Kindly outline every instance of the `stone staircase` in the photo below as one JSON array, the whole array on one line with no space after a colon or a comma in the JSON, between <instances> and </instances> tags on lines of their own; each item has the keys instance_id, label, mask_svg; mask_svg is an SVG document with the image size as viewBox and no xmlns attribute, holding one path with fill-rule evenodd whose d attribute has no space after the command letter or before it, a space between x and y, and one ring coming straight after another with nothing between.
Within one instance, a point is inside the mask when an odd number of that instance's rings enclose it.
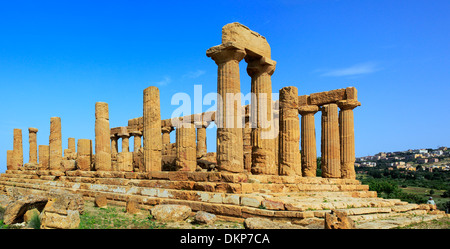
<instances>
[{"instance_id":1,"label":"stone staircase","mask_svg":"<svg viewBox=\"0 0 450 249\"><path fill-rule=\"evenodd\" d=\"M35 193L46 192L54 188L63 189L82 194L86 200L93 200L98 195L104 195L111 204L124 206L127 200L131 198L138 201L143 209L149 209L158 204L177 204L190 206L193 211L204 211L214 213L225 219L232 219L237 220L250 217L259 217L268 218L275 221L290 222L295 224L322 223L326 213L336 210L343 211L356 222L357 228L391 228L409 224L413 221L418 221L434 219L446 215L438 212L430 213L427 206L407 203L397 199L384 199L376 197L376 192L370 191L366 185L361 185L358 180L342 179L308 178L284 176L269 176L238 174L230 174L215 172L151 172L147 173L123 172L72 171L63 172L56 171L8 170L0 176L0 192L8 192L12 188L18 189L26 193Z\"/></svg>"}]
</instances>

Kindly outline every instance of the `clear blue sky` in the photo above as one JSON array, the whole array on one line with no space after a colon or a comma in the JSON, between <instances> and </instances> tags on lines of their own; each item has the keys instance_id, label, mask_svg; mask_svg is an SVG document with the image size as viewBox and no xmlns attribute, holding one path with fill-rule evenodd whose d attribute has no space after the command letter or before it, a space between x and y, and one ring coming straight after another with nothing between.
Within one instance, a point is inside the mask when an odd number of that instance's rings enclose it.
<instances>
[{"instance_id":1,"label":"clear blue sky","mask_svg":"<svg viewBox=\"0 0 450 249\"><path fill-rule=\"evenodd\" d=\"M6 169L6 151L13 148L13 128L21 128L23 132L24 162L28 162L28 127L38 128L38 144L48 144L50 116L62 117L63 148L67 148L67 137L94 139L94 106L97 101L109 102L111 127L126 126L128 119L142 116L142 90L151 85L160 87L163 119L168 118L177 107L169 105L172 95L178 92L193 93L194 84L201 84L204 94L217 91L217 66L205 53L208 48L221 43L221 29L226 23L239 22L266 37L272 48L272 59L277 60L277 68L272 78L274 92L285 86L298 86L300 95L353 86L358 89L358 96L362 106L355 109L356 156L372 155L379 152L443 146L450 146L449 116L450 70L450 1L381 0L335 1L316 0L254 1L180 1L173 3L161 1L0 1L0 8L0 163L0 173ZM250 79L245 70L246 64L241 62L241 90L245 93L250 92ZM208 130L208 151L215 151L215 130ZM317 138L320 142L320 117L319 112L316 116Z\"/></svg>"}]
</instances>

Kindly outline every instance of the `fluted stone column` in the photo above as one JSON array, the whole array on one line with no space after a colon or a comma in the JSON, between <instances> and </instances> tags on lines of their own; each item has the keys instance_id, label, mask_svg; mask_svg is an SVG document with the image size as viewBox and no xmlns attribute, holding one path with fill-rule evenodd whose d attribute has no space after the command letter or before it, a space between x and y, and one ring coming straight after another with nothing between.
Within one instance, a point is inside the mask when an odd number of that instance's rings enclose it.
<instances>
[{"instance_id":1,"label":"fluted stone column","mask_svg":"<svg viewBox=\"0 0 450 249\"><path fill-rule=\"evenodd\" d=\"M163 155L167 155L168 154L168 150L170 145L170 133L175 129L171 126L166 126L168 127L163 127L161 128L162 134L162 153Z\"/></svg>"},{"instance_id":2,"label":"fluted stone column","mask_svg":"<svg viewBox=\"0 0 450 249\"><path fill-rule=\"evenodd\" d=\"M209 123L207 122L198 122L197 124L196 122L197 132L197 142L196 157L199 158L200 158L206 155L207 153L207 144L206 129L209 125Z\"/></svg>"},{"instance_id":3,"label":"fluted stone column","mask_svg":"<svg viewBox=\"0 0 450 249\"><path fill-rule=\"evenodd\" d=\"M119 137L114 134L115 135L110 135L111 143L111 154L113 155L117 155L118 153L118 141Z\"/></svg>"},{"instance_id":4,"label":"fluted stone column","mask_svg":"<svg viewBox=\"0 0 450 249\"><path fill-rule=\"evenodd\" d=\"M144 164L146 172L153 171L161 171L162 167L161 163L162 161L162 139L158 139L161 137L161 124L160 101L160 96L158 87L151 86L144 90L143 116L144 128L143 126L144 144Z\"/></svg>"},{"instance_id":5,"label":"fluted stone column","mask_svg":"<svg viewBox=\"0 0 450 249\"><path fill-rule=\"evenodd\" d=\"M64 159L69 160L75 160L76 158L76 143L75 138L68 138L68 149L65 149L64 152Z\"/></svg>"},{"instance_id":6,"label":"fluted stone column","mask_svg":"<svg viewBox=\"0 0 450 249\"><path fill-rule=\"evenodd\" d=\"M280 175L287 175L291 176L296 175L301 176L300 144L299 146L300 138L300 129L298 113L298 88L291 86L280 89L279 94L279 153L279 171Z\"/></svg>"},{"instance_id":7,"label":"fluted stone column","mask_svg":"<svg viewBox=\"0 0 450 249\"><path fill-rule=\"evenodd\" d=\"M92 167L91 166L93 159L93 151L92 140L86 139L78 139L77 150L77 157L76 161L77 167L79 170L86 171L90 171Z\"/></svg>"},{"instance_id":8,"label":"fluted stone column","mask_svg":"<svg viewBox=\"0 0 450 249\"><path fill-rule=\"evenodd\" d=\"M13 170L13 150L7 150L7 170Z\"/></svg>"},{"instance_id":9,"label":"fluted stone column","mask_svg":"<svg viewBox=\"0 0 450 249\"><path fill-rule=\"evenodd\" d=\"M70 153L76 154L76 142L75 138L68 138L68 149L72 152Z\"/></svg>"},{"instance_id":10,"label":"fluted stone column","mask_svg":"<svg viewBox=\"0 0 450 249\"><path fill-rule=\"evenodd\" d=\"M49 169L52 170L57 170L62 171L65 169L61 166L62 156L62 145L61 122L61 118L59 117L52 117L50 121L50 126L49 147L49 151L50 155L49 160Z\"/></svg>"},{"instance_id":11,"label":"fluted stone column","mask_svg":"<svg viewBox=\"0 0 450 249\"><path fill-rule=\"evenodd\" d=\"M275 129L274 124L272 108L272 89L271 76L275 70L276 62L266 57L255 57L247 56L246 59L248 63L247 71L251 79L251 83L252 101L250 109L252 121L256 124L256 128L253 128L251 134L252 140L252 168L251 172L254 174L262 174L273 175L278 174L278 168L276 164L275 153L275 144L273 138L276 137L274 133Z\"/></svg>"},{"instance_id":12,"label":"fluted stone column","mask_svg":"<svg viewBox=\"0 0 450 249\"><path fill-rule=\"evenodd\" d=\"M245 126L243 130L243 155L244 169L245 171L250 173L251 172L252 160L252 153L251 134L251 129L252 131L251 124L248 117L246 119Z\"/></svg>"},{"instance_id":13,"label":"fluted stone column","mask_svg":"<svg viewBox=\"0 0 450 249\"><path fill-rule=\"evenodd\" d=\"M142 134L142 132L136 131L133 132L129 134L134 137L133 151L135 152L139 152L137 151L141 148L142 144L141 140Z\"/></svg>"},{"instance_id":14,"label":"fluted stone column","mask_svg":"<svg viewBox=\"0 0 450 249\"><path fill-rule=\"evenodd\" d=\"M338 114L338 106L335 104L327 104L321 107L322 114L322 118L321 122L322 126L321 143L321 151L322 157L321 161L322 173L322 177L327 178L341 178L340 155L340 146Z\"/></svg>"},{"instance_id":15,"label":"fluted stone column","mask_svg":"<svg viewBox=\"0 0 450 249\"><path fill-rule=\"evenodd\" d=\"M217 166L219 171L226 172L231 172L235 173L244 171L243 160L242 118L240 85L239 62L243 59L246 54L244 49L237 46L230 42L228 43L213 47L207 50L207 56L212 58L218 66L218 82L217 86L218 96L218 103L215 117L215 121L217 125Z\"/></svg>"},{"instance_id":16,"label":"fluted stone column","mask_svg":"<svg viewBox=\"0 0 450 249\"><path fill-rule=\"evenodd\" d=\"M122 145L122 152L129 152L129 140L130 134L126 133L122 134L118 134L118 135L121 139Z\"/></svg>"},{"instance_id":17,"label":"fluted stone column","mask_svg":"<svg viewBox=\"0 0 450 249\"><path fill-rule=\"evenodd\" d=\"M355 179L356 175L354 167L355 159L355 147L354 124L354 120L353 109L361 105L360 102L353 100L345 100L343 101L339 101L338 105L340 109L339 116L340 142L340 148L341 170L341 178L351 179Z\"/></svg>"},{"instance_id":18,"label":"fluted stone column","mask_svg":"<svg viewBox=\"0 0 450 249\"><path fill-rule=\"evenodd\" d=\"M22 134L22 130L20 129L14 129L13 134L13 148L12 165L12 169L16 170L23 166L23 153Z\"/></svg>"},{"instance_id":19,"label":"fluted stone column","mask_svg":"<svg viewBox=\"0 0 450 249\"><path fill-rule=\"evenodd\" d=\"M319 110L318 106L312 105L305 105L299 107L299 112L301 116L301 146L302 154L301 152L302 172L302 177L316 177L317 165L316 139L315 121L314 114Z\"/></svg>"},{"instance_id":20,"label":"fluted stone column","mask_svg":"<svg viewBox=\"0 0 450 249\"><path fill-rule=\"evenodd\" d=\"M37 155L38 151L37 150L37 135L38 129L34 128L30 128L28 129L29 133L29 163L32 163L37 164Z\"/></svg>"},{"instance_id":21,"label":"fluted stone column","mask_svg":"<svg viewBox=\"0 0 450 249\"><path fill-rule=\"evenodd\" d=\"M95 105L95 160L95 170L100 171L112 171L111 158L111 151L110 132L109 115L109 111L108 104L103 102L97 102Z\"/></svg>"},{"instance_id":22,"label":"fluted stone column","mask_svg":"<svg viewBox=\"0 0 450 249\"><path fill-rule=\"evenodd\" d=\"M176 159L175 163L177 170L182 171L191 171L191 172L196 170L197 163L196 148L196 135L195 128L194 124L190 123L186 123L180 124L176 127Z\"/></svg>"},{"instance_id":23,"label":"fluted stone column","mask_svg":"<svg viewBox=\"0 0 450 249\"><path fill-rule=\"evenodd\" d=\"M39 169L42 170L49 170L50 151L50 150L48 145L39 145Z\"/></svg>"},{"instance_id":24,"label":"fluted stone column","mask_svg":"<svg viewBox=\"0 0 450 249\"><path fill-rule=\"evenodd\" d=\"M162 133L162 145L164 146L170 144L170 133L174 130L173 127L164 127L161 129Z\"/></svg>"}]
</instances>

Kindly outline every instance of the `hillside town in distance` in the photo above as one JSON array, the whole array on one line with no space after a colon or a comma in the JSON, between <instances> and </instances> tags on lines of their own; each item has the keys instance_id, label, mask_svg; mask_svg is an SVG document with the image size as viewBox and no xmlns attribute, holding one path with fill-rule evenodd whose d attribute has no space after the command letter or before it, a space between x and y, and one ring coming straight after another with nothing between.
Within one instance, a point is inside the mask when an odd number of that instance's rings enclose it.
<instances>
[{"instance_id":1,"label":"hillside town in distance","mask_svg":"<svg viewBox=\"0 0 450 249\"><path fill-rule=\"evenodd\" d=\"M372 167L387 168L388 170L401 169L409 171L415 171L420 169L422 170L431 172L436 171L450 171L450 150L446 147L442 146L435 149L410 149L406 151L388 152L381 152L371 156L367 156L356 158L355 167L358 172L358 167Z\"/></svg>"}]
</instances>

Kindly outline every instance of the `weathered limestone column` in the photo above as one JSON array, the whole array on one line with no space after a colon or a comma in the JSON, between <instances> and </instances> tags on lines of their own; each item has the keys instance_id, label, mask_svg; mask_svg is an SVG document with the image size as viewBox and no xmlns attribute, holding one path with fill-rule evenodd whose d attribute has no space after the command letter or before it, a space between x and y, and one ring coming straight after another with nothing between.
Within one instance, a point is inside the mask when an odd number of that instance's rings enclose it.
<instances>
[{"instance_id":1,"label":"weathered limestone column","mask_svg":"<svg viewBox=\"0 0 450 249\"><path fill-rule=\"evenodd\" d=\"M207 153L207 144L206 129L209 125L209 123L207 122L198 122L197 124L196 122L197 132L197 142L196 157L199 158L200 158L206 155Z\"/></svg>"},{"instance_id":2,"label":"weathered limestone column","mask_svg":"<svg viewBox=\"0 0 450 249\"><path fill-rule=\"evenodd\" d=\"M161 124L160 103L160 99L159 88L151 86L144 90L143 116L144 128L143 126L144 144L144 164L146 172L153 171L161 171L162 167L162 153L161 155L162 147L162 139L158 139L161 137Z\"/></svg>"},{"instance_id":3,"label":"weathered limestone column","mask_svg":"<svg viewBox=\"0 0 450 249\"><path fill-rule=\"evenodd\" d=\"M13 150L7 150L7 170L13 170Z\"/></svg>"},{"instance_id":4,"label":"weathered limestone column","mask_svg":"<svg viewBox=\"0 0 450 249\"><path fill-rule=\"evenodd\" d=\"M23 153L22 134L22 130L20 129L14 129L13 134L13 148L12 165L12 169L15 170L16 170L23 166Z\"/></svg>"},{"instance_id":5,"label":"weathered limestone column","mask_svg":"<svg viewBox=\"0 0 450 249\"><path fill-rule=\"evenodd\" d=\"M291 86L280 89L279 94L279 153L279 171L280 175L287 175L291 176L296 175L301 176L300 144L299 146L300 138L300 129L298 113L298 88Z\"/></svg>"},{"instance_id":6,"label":"weathered limestone column","mask_svg":"<svg viewBox=\"0 0 450 249\"><path fill-rule=\"evenodd\" d=\"M117 135L121 138L122 146L122 152L129 152L129 140L130 134L128 133L122 133L124 134L119 134Z\"/></svg>"},{"instance_id":7,"label":"weathered limestone column","mask_svg":"<svg viewBox=\"0 0 450 249\"><path fill-rule=\"evenodd\" d=\"M243 155L244 169L245 171L250 173L251 172L252 158L252 153L251 136L251 132L252 128L251 127L251 123L249 122L249 118L247 117L246 119L245 126L243 130Z\"/></svg>"},{"instance_id":8,"label":"weathered limestone column","mask_svg":"<svg viewBox=\"0 0 450 249\"><path fill-rule=\"evenodd\" d=\"M30 128L28 129L29 133L29 163L32 163L37 164L37 148L37 135L38 129L34 128Z\"/></svg>"},{"instance_id":9,"label":"weathered limestone column","mask_svg":"<svg viewBox=\"0 0 450 249\"><path fill-rule=\"evenodd\" d=\"M108 104L103 102L97 102L95 105L95 158L95 170L100 171L112 171L111 158L111 147L110 136L109 113Z\"/></svg>"},{"instance_id":10,"label":"weathered limestone column","mask_svg":"<svg viewBox=\"0 0 450 249\"><path fill-rule=\"evenodd\" d=\"M272 89L271 76L275 70L276 62L268 58L259 56L255 57L247 56L246 60L248 63L247 71L251 79L252 104L250 109L252 122L256 124L256 128L253 128L251 134L252 140L252 174L262 174L273 175L278 174L278 168L276 164L274 137L276 137L274 133L275 129L273 120L272 103Z\"/></svg>"},{"instance_id":11,"label":"weathered limestone column","mask_svg":"<svg viewBox=\"0 0 450 249\"><path fill-rule=\"evenodd\" d=\"M327 104L321 107L322 114L322 118L321 122L322 126L321 143L321 151L322 157L321 161L322 173L322 177L327 178L341 178L340 155L340 146L338 114L338 108L336 104Z\"/></svg>"},{"instance_id":12,"label":"weathered limestone column","mask_svg":"<svg viewBox=\"0 0 450 249\"><path fill-rule=\"evenodd\" d=\"M39 145L39 169L42 170L49 170L50 151L48 145Z\"/></svg>"},{"instance_id":13,"label":"weathered limestone column","mask_svg":"<svg viewBox=\"0 0 450 249\"><path fill-rule=\"evenodd\" d=\"M133 132L129 134L134 137L134 143L133 150L134 152L138 152L139 148L140 149L142 145L141 139L142 135L142 132L136 131Z\"/></svg>"},{"instance_id":14,"label":"weathered limestone column","mask_svg":"<svg viewBox=\"0 0 450 249\"><path fill-rule=\"evenodd\" d=\"M76 153L76 143L75 138L68 138L68 148L72 153Z\"/></svg>"},{"instance_id":15,"label":"weathered limestone column","mask_svg":"<svg viewBox=\"0 0 450 249\"><path fill-rule=\"evenodd\" d=\"M212 58L218 66L218 82L217 86L218 96L218 103L215 117L215 121L217 125L217 166L220 172L231 172L235 173L244 171L243 160L242 118L240 85L239 64L246 54L245 50L231 42L213 47L207 50L207 56Z\"/></svg>"},{"instance_id":16,"label":"weathered limestone column","mask_svg":"<svg viewBox=\"0 0 450 249\"><path fill-rule=\"evenodd\" d=\"M174 130L173 127L164 127L161 129L162 133L162 145L164 146L170 144L170 133Z\"/></svg>"},{"instance_id":17,"label":"weathered limestone column","mask_svg":"<svg viewBox=\"0 0 450 249\"><path fill-rule=\"evenodd\" d=\"M67 160L75 160L76 158L76 148L75 144L76 144L75 138L68 138L68 149L65 149L64 152L64 159Z\"/></svg>"},{"instance_id":18,"label":"weathered limestone column","mask_svg":"<svg viewBox=\"0 0 450 249\"><path fill-rule=\"evenodd\" d=\"M340 145L341 172L341 178L351 179L355 179L356 175L354 167L355 159L355 147L354 124L354 120L353 109L362 104L358 101L352 100L345 100L343 101L339 101L338 105L340 109L339 115Z\"/></svg>"},{"instance_id":19,"label":"weathered limestone column","mask_svg":"<svg viewBox=\"0 0 450 249\"><path fill-rule=\"evenodd\" d=\"M302 172L302 177L316 177L317 165L316 139L315 125L315 121L314 114L319 111L319 107L315 105L305 105L299 107L299 112L301 116L301 146L302 154L301 152Z\"/></svg>"},{"instance_id":20,"label":"weathered limestone column","mask_svg":"<svg viewBox=\"0 0 450 249\"><path fill-rule=\"evenodd\" d=\"M194 124L190 123L184 123L180 122L176 128L176 157L175 164L178 171L190 171L192 172L196 170L197 163L196 148L196 133Z\"/></svg>"},{"instance_id":21,"label":"weathered limestone column","mask_svg":"<svg viewBox=\"0 0 450 249\"><path fill-rule=\"evenodd\" d=\"M92 167L91 166L93 159L93 151L92 140L88 139L78 139L77 150L77 157L76 161L77 167L79 170L86 171L90 171Z\"/></svg>"},{"instance_id":22,"label":"weathered limestone column","mask_svg":"<svg viewBox=\"0 0 450 249\"><path fill-rule=\"evenodd\" d=\"M114 134L115 135L110 135L111 143L111 154L114 155L118 154L118 141L119 137Z\"/></svg>"},{"instance_id":23,"label":"weathered limestone column","mask_svg":"<svg viewBox=\"0 0 450 249\"><path fill-rule=\"evenodd\" d=\"M65 169L61 166L62 156L62 145L61 122L61 118L59 117L52 117L50 121L50 126L49 147L49 151L50 155L49 160L49 169L52 170L57 170L62 171Z\"/></svg>"}]
</instances>

